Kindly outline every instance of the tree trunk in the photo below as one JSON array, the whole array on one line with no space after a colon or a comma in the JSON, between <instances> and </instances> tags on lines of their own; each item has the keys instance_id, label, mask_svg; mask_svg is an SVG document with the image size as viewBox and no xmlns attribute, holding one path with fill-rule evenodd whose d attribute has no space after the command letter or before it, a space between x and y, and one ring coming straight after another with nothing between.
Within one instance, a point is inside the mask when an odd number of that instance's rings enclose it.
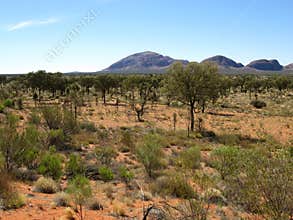
<instances>
[{"instance_id":1,"label":"tree trunk","mask_svg":"<svg viewBox=\"0 0 293 220\"><path fill-rule=\"evenodd\" d=\"M203 101L202 106L202 113L206 112L205 111L205 101Z\"/></svg>"},{"instance_id":2,"label":"tree trunk","mask_svg":"<svg viewBox=\"0 0 293 220\"><path fill-rule=\"evenodd\" d=\"M190 128L193 133L194 129L195 125L193 124L195 124L195 120L194 117L195 119L194 114L194 103L191 103L190 108Z\"/></svg>"},{"instance_id":3,"label":"tree trunk","mask_svg":"<svg viewBox=\"0 0 293 220\"><path fill-rule=\"evenodd\" d=\"M103 99L104 106L106 103L106 92L105 89L102 93Z\"/></svg>"},{"instance_id":4,"label":"tree trunk","mask_svg":"<svg viewBox=\"0 0 293 220\"><path fill-rule=\"evenodd\" d=\"M74 109L75 120L77 120L77 106L75 104Z\"/></svg>"}]
</instances>

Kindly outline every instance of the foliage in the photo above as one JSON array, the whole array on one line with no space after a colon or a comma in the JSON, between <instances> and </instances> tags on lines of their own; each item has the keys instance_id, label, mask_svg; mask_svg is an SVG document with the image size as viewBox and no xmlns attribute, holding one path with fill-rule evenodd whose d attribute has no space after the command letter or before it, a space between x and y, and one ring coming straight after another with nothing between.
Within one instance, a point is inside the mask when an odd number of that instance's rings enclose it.
<instances>
[{"instance_id":1,"label":"foliage","mask_svg":"<svg viewBox=\"0 0 293 220\"><path fill-rule=\"evenodd\" d=\"M42 114L47 125L49 129L52 129L57 130L62 128L62 113L59 107L45 107L41 109Z\"/></svg>"},{"instance_id":2,"label":"foliage","mask_svg":"<svg viewBox=\"0 0 293 220\"><path fill-rule=\"evenodd\" d=\"M0 113L4 113L5 106L4 105L0 103Z\"/></svg>"},{"instance_id":3,"label":"foliage","mask_svg":"<svg viewBox=\"0 0 293 220\"><path fill-rule=\"evenodd\" d=\"M110 181L114 179L114 175L112 170L109 168L105 166L101 166L99 169L99 178L100 176L101 180L106 181Z\"/></svg>"},{"instance_id":4,"label":"foliage","mask_svg":"<svg viewBox=\"0 0 293 220\"><path fill-rule=\"evenodd\" d=\"M33 124L34 125L39 126L41 122L41 119L39 113L36 111L32 111L29 117L29 123Z\"/></svg>"},{"instance_id":5,"label":"foliage","mask_svg":"<svg viewBox=\"0 0 293 220\"><path fill-rule=\"evenodd\" d=\"M134 177L134 173L130 171L124 166L123 166L121 167L120 167L119 171L119 175L122 180L127 184L129 184Z\"/></svg>"},{"instance_id":6,"label":"foliage","mask_svg":"<svg viewBox=\"0 0 293 220\"><path fill-rule=\"evenodd\" d=\"M261 109L267 106L267 104L263 101L257 100L255 100L250 103L250 104L256 108Z\"/></svg>"},{"instance_id":7,"label":"foliage","mask_svg":"<svg viewBox=\"0 0 293 220\"><path fill-rule=\"evenodd\" d=\"M9 99L6 99L5 101L4 99L3 106L6 107L12 108L14 105L14 104L13 100Z\"/></svg>"},{"instance_id":8,"label":"foliage","mask_svg":"<svg viewBox=\"0 0 293 220\"><path fill-rule=\"evenodd\" d=\"M203 63L201 64L193 62L184 67L182 63L175 63L169 70L167 82L168 84L168 89L171 90L172 94L176 94L175 97L179 101L183 102L189 106L190 110L190 129L193 131L195 127L194 111L197 103L201 106L203 112L204 112L207 101L214 101L221 95L221 82L220 77L217 73L217 68L215 65L208 63Z\"/></svg>"},{"instance_id":9,"label":"foliage","mask_svg":"<svg viewBox=\"0 0 293 220\"><path fill-rule=\"evenodd\" d=\"M103 205L96 199L90 199L87 205L88 207L88 209L97 211L98 210L103 210Z\"/></svg>"},{"instance_id":10,"label":"foliage","mask_svg":"<svg viewBox=\"0 0 293 220\"><path fill-rule=\"evenodd\" d=\"M212 151L211 158L211 164L217 169L220 174L222 179L224 180L227 176L232 175L233 175L238 171L239 165L239 157L240 153L239 149L235 147L223 146L224 147L219 147Z\"/></svg>"},{"instance_id":11,"label":"foliage","mask_svg":"<svg viewBox=\"0 0 293 220\"><path fill-rule=\"evenodd\" d=\"M69 185L67 190L68 192L71 196L72 200L78 209L79 211L79 215L81 220L84 218L83 207L86 203L89 198L92 197L92 191L91 187L90 182L86 177L82 176L76 176L73 180L69 182Z\"/></svg>"},{"instance_id":12,"label":"foliage","mask_svg":"<svg viewBox=\"0 0 293 220\"><path fill-rule=\"evenodd\" d=\"M59 192L61 193L57 193L54 199L54 204L58 207L70 207L70 202L71 198L70 198L69 194L68 194L64 192Z\"/></svg>"},{"instance_id":13,"label":"foliage","mask_svg":"<svg viewBox=\"0 0 293 220\"><path fill-rule=\"evenodd\" d=\"M131 132L128 130L124 130L126 131L122 131L121 144L124 146L122 147L126 147L129 151L134 152L135 150L135 144L133 140Z\"/></svg>"},{"instance_id":14,"label":"foliage","mask_svg":"<svg viewBox=\"0 0 293 220\"><path fill-rule=\"evenodd\" d=\"M18 193L12 185L12 181L11 177L7 174L0 170L0 176L1 174L0 183L0 210L3 209L5 210L10 209L16 209L21 207L25 205L25 200L23 196Z\"/></svg>"},{"instance_id":15,"label":"foliage","mask_svg":"<svg viewBox=\"0 0 293 220\"><path fill-rule=\"evenodd\" d=\"M22 141L23 141L21 133L17 132L17 126L18 118L14 115L9 114L8 116L7 114L6 120L4 126L0 128L0 152L2 152L2 154L5 160L4 169L7 171L11 171L18 161L22 156L23 149L24 151L26 147L27 146L22 145Z\"/></svg>"},{"instance_id":16,"label":"foliage","mask_svg":"<svg viewBox=\"0 0 293 220\"><path fill-rule=\"evenodd\" d=\"M82 159L80 155L72 154L71 154L67 163L66 167L66 171L69 176L73 176L74 177L78 175L84 175L85 173L84 161Z\"/></svg>"},{"instance_id":17,"label":"foliage","mask_svg":"<svg viewBox=\"0 0 293 220\"><path fill-rule=\"evenodd\" d=\"M86 121L81 123L80 124L80 128L87 131L88 132L96 132L97 130L97 129L94 123Z\"/></svg>"},{"instance_id":18,"label":"foliage","mask_svg":"<svg viewBox=\"0 0 293 220\"><path fill-rule=\"evenodd\" d=\"M178 162L180 166L186 169L196 169L200 167L200 149L197 147L192 147L188 149L181 152L178 158Z\"/></svg>"},{"instance_id":19,"label":"foliage","mask_svg":"<svg viewBox=\"0 0 293 220\"><path fill-rule=\"evenodd\" d=\"M39 173L40 173L48 177L52 177L53 179L57 180L61 177L62 173L62 161L59 155L55 153L55 148L53 147L51 147L50 151L44 154L42 158L38 169Z\"/></svg>"},{"instance_id":20,"label":"foliage","mask_svg":"<svg viewBox=\"0 0 293 220\"><path fill-rule=\"evenodd\" d=\"M53 179L49 178L42 177L37 180L37 181L34 185L34 191L42 193L51 194L56 193L59 189L58 185L56 183Z\"/></svg>"},{"instance_id":21,"label":"foliage","mask_svg":"<svg viewBox=\"0 0 293 220\"><path fill-rule=\"evenodd\" d=\"M238 172L242 174L240 175L229 176L226 180L228 186L225 191L226 196L235 204L243 207L248 211L256 213L260 213L272 219L288 219L291 214L292 206L293 190L292 186L293 180L292 176L293 168L292 159L288 154L282 150L273 154L254 150L251 150L242 152L243 156L237 160L242 161L242 165Z\"/></svg>"},{"instance_id":22,"label":"foliage","mask_svg":"<svg viewBox=\"0 0 293 220\"><path fill-rule=\"evenodd\" d=\"M161 148L161 137L155 134L149 134L144 137L143 142L138 145L136 152L137 150L137 156L140 162L143 164L146 171L149 176L150 177L154 177L154 171L159 169L164 165L163 160L164 154Z\"/></svg>"},{"instance_id":23,"label":"foliage","mask_svg":"<svg viewBox=\"0 0 293 220\"><path fill-rule=\"evenodd\" d=\"M95 149L95 154L97 161L104 165L110 165L113 159L117 156L117 152L111 147L99 147Z\"/></svg>"},{"instance_id":24,"label":"foliage","mask_svg":"<svg viewBox=\"0 0 293 220\"><path fill-rule=\"evenodd\" d=\"M158 177L152 186L152 188L153 192L162 195L169 195L174 196L178 198L188 199L195 198L196 194L194 190L187 180L186 177L181 174L172 172L168 174L169 175Z\"/></svg>"},{"instance_id":25,"label":"foliage","mask_svg":"<svg viewBox=\"0 0 293 220\"><path fill-rule=\"evenodd\" d=\"M48 133L47 141L48 146L56 146L57 150L64 150L65 148L65 137L64 133L62 129L59 129L55 130L50 130Z\"/></svg>"}]
</instances>

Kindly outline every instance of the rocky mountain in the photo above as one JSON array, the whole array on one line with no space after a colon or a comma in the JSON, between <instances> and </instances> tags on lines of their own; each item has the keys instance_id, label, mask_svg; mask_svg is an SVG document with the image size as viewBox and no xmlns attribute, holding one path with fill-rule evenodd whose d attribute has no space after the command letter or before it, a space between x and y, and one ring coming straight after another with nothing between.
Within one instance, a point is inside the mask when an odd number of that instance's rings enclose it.
<instances>
[{"instance_id":1,"label":"rocky mountain","mask_svg":"<svg viewBox=\"0 0 293 220\"><path fill-rule=\"evenodd\" d=\"M278 61L279 60L272 60L260 59L262 60L258 60L254 61L247 65L247 67L253 68L257 70L266 71L280 71L284 68L283 67Z\"/></svg>"},{"instance_id":2,"label":"rocky mountain","mask_svg":"<svg viewBox=\"0 0 293 220\"><path fill-rule=\"evenodd\" d=\"M219 56L215 56L204 60L201 62L211 62L217 64L219 66L227 68L240 68L244 67L244 65L240 63L238 63L231 59L224 56L223 56L217 55Z\"/></svg>"},{"instance_id":3,"label":"rocky mountain","mask_svg":"<svg viewBox=\"0 0 293 220\"><path fill-rule=\"evenodd\" d=\"M293 70L293 63L291 64L290 64L284 67L285 69L289 70Z\"/></svg>"},{"instance_id":4,"label":"rocky mountain","mask_svg":"<svg viewBox=\"0 0 293 220\"><path fill-rule=\"evenodd\" d=\"M148 52L137 53L127 57L115 63L106 69L105 69L97 73L165 73L170 66L175 62L181 62L186 65L190 61L174 59L168 56L164 56L160 54L154 52L146 51ZM269 60L263 59L254 61L245 66L244 65L224 56L219 55L204 60L201 62L212 62L218 65L220 73L225 74L244 74L248 73L255 74L268 74L277 72L283 74L289 74L293 73L293 63L289 65L284 67L276 60Z\"/></svg>"},{"instance_id":5,"label":"rocky mountain","mask_svg":"<svg viewBox=\"0 0 293 220\"><path fill-rule=\"evenodd\" d=\"M183 62L181 63L186 64L189 62L186 60L177 60L167 56L164 56L160 54L153 52L149 51L145 52L134 54L123 59L115 63L108 68L102 71L104 72L121 73L159 73L164 72L175 62Z\"/></svg>"}]
</instances>

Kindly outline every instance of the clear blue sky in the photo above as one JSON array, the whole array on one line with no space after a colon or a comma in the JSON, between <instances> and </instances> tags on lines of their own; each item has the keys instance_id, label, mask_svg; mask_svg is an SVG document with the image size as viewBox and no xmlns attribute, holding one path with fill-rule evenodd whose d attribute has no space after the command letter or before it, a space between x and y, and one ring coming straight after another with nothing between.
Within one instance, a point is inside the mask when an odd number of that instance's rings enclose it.
<instances>
[{"instance_id":1,"label":"clear blue sky","mask_svg":"<svg viewBox=\"0 0 293 220\"><path fill-rule=\"evenodd\" d=\"M187 59L191 61L200 61L205 58L219 54L227 56L245 64L252 60L262 58L276 58L284 65L293 63L293 12L293 0L287 0L131 0L0 0L0 73L22 73L44 69L51 71L96 71L107 67L111 64L130 54L147 50L156 52L176 58Z\"/></svg>"}]
</instances>

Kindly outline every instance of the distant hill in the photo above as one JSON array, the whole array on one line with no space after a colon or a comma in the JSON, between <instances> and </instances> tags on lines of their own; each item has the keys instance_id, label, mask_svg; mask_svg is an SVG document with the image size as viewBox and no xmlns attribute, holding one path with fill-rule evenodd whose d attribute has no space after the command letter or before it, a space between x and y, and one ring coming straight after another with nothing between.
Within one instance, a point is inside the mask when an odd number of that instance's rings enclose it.
<instances>
[{"instance_id":1,"label":"distant hill","mask_svg":"<svg viewBox=\"0 0 293 220\"><path fill-rule=\"evenodd\" d=\"M257 70L268 71L280 71L284 68L283 67L278 61L279 60L270 60L263 59L259 60L253 61L246 66L252 68L253 68Z\"/></svg>"},{"instance_id":2,"label":"distant hill","mask_svg":"<svg viewBox=\"0 0 293 220\"><path fill-rule=\"evenodd\" d=\"M293 63L291 64L290 64L284 67L285 69L289 70L293 70Z\"/></svg>"},{"instance_id":3,"label":"distant hill","mask_svg":"<svg viewBox=\"0 0 293 220\"><path fill-rule=\"evenodd\" d=\"M178 62L183 62L181 63L186 64L189 62L186 60L180 60L174 59L168 56L164 56L160 54L154 52L146 51L148 52L137 53L127 57L115 63L106 69L105 69L101 72L122 73L162 73L166 71L173 63Z\"/></svg>"},{"instance_id":4,"label":"distant hill","mask_svg":"<svg viewBox=\"0 0 293 220\"><path fill-rule=\"evenodd\" d=\"M181 62L184 64L188 64L190 61L174 59L168 56L164 56L160 54L149 51L145 52L137 53L129 56L115 63L106 69L98 72L99 73L123 73L121 74L130 73L165 73L172 64L176 62ZM254 61L250 63L246 66L222 55L211 57L204 60L201 62L212 62L218 65L220 73L225 74L270 74L274 73L283 74L293 74L293 64L284 67L276 60L269 60L263 59Z\"/></svg>"},{"instance_id":5,"label":"distant hill","mask_svg":"<svg viewBox=\"0 0 293 220\"><path fill-rule=\"evenodd\" d=\"M224 56L218 55L219 56L215 56L204 60L201 62L211 62L217 64L219 66L226 68L240 68L244 67L244 65L240 63L238 63L231 59Z\"/></svg>"}]
</instances>

